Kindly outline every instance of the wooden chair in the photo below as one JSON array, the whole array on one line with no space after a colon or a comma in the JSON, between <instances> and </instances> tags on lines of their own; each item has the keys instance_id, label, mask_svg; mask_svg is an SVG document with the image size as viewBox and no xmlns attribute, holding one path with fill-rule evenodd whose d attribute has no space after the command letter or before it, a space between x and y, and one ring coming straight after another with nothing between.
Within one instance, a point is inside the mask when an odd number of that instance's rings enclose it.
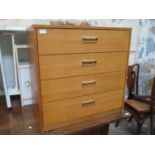
<instances>
[{"instance_id":1,"label":"wooden chair","mask_svg":"<svg viewBox=\"0 0 155 155\"><path fill-rule=\"evenodd\" d=\"M138 85L139 81L138 83L139 77L139 64L133 64L135 65L128 66L127 82L127 85L128 97L126 98L130 99L128 98L132 98L133 94L137 96L138 96ZM130 123L133 118L133 115L128 112L125 112L126 110L125 108L124 114L123 112L123 117L119 120L116 122L115 127L117 127L121 121L121 120L125 119L129 119L129 121Z\"/></svg>"},{"instance_id":2,"label":"wooden chair","mask_svg":"<svg viewBox=\"0 0 155 155\"><path fill-rule=\"evenodd\" d=\"M128 89L128 97L126 101L125 102L125 109L131 113L131 117L130 120L134 117L137 123L138 128L137 133L138 134L140 133L142 126L145 120L150 117L150 124L151 134L154 134L153 117L153 115L155 111L154 104L155 106L155 77L153 78L153 82L152 87L151 96L139 96L138 93L138 88L139 70L139 65L137 64L133 64L135 65L129 66L128 71L127 87Z\"/></svg>"}]
</instances>

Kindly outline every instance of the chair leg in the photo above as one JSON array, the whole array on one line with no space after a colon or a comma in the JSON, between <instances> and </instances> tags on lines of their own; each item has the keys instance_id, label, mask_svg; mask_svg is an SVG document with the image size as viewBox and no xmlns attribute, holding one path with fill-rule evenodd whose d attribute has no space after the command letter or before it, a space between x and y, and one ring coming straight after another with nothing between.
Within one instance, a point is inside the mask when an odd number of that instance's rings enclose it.
<instances>
[{"instance_id":1,"label":"chair leg","mask_svg":"<svg viewBox=\"0 0 155 155\"><path fill-rule=\"evenodd\" d=\"M131 122L133 118L133 114L129 119L128 122Z\"/></svg>"},{"instance_id":2,"label":"chair leg","mask_svg":"<svg viewBox=\"0 0 155 155\"><path fill-rule=\"evenodd\" d=\"M153 114L151 114L150 117L150 131L153 136L154 133L154 129L153 118Z\"/></svg>"},{"instance_id":3,"label":"chair leg","mask_svg":"<svg viewBox=\"0 0 155 155\"><path fill-rule=\"evenodd\" d=\"M135 134L139 135L141 131L142 126L144 122L145 121L140 120L136 120L137 124L137 133Z\"/></svg>"},{"instance_id":4,"label":"chair leg","mask_svg":"<svg viewBox=\"0 0 155 155\"><path fill-rule=\"evenodd\" d=\"M115 127L119 127L118 126L120 122L120 120L115 123Z\"/></svg>"},{"instance_id":5,"label":"chair leg","mask_svg":"<svg viewBox=\"0 0 155 155\"><path fill-rule=\"evenodd\" d=\"M119 123L120 125L121 120L119 120L115 123L115 127L118 127ZM131 122L134 116L132 115L131 115L128 121Z\"/></svg>"}]
</instances>

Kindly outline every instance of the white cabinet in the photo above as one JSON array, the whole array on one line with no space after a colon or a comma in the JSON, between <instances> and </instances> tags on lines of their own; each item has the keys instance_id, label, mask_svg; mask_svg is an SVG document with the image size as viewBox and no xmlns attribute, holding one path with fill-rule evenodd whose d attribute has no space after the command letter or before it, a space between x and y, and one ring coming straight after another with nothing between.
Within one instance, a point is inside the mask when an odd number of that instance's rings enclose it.
<instances>
[{"instance_id":1,"label":"white cabinet","mask_svg":"<svg viewBox=\"0 0 155 155\"><path fill-rule=\"evenodd\" d=\"M7 106L8 108L12 107L11 98L11 96L17 95L21 95L21 100L22 106L33 103L32 102L30 75L30 71L32 67L29 64L29 53L28 48L29 48L26 42L26 34L25 32L11 31L8 32L4 31L0 31L0 80L2 83L0 87L0 95L4 94L6 99Z\"/></svg>"},{"instance_id":2,"label":"white cabinet","mask_svg":"<svg viewBox=\"0 0 155 155\"><path fill-rule=\"evenodd\" d=\"M30 76L31 70L33 69L32 66L28 65L30 64L26 64L22 63L24 64L19 64L18 68L19 72L19 84L21 92L21 99L22 105L26 105L31 104L33 103L32 94L32 90L31 85L32 87Z\"/></svg>"}]
</instances>

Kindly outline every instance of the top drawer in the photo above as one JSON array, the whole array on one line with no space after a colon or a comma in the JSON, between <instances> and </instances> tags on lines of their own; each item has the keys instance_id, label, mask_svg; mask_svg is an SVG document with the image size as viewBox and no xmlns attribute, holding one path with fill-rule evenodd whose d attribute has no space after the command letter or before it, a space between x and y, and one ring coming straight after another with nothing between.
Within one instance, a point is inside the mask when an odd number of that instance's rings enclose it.
<instances>
[{"instance_id":1,"label":"top drawer","mask_svg":"<svg viewBox=\"0 0 155 155\"><path fill-rule=\"evenodd\" d=\"M37 30L38 38L38 44L39 54L42 55L55 54L76 53L101 52L108 51L128 51L129 49L130 31L124 30L91 30L71 29L41 29L41 28Z\"/></svg>"}]
</instances>

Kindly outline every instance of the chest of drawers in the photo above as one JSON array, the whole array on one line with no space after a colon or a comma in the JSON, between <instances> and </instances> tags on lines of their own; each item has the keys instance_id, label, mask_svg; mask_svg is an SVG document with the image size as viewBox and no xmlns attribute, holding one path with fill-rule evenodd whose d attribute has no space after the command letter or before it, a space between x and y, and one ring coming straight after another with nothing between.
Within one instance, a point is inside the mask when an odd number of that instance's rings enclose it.
<instances>
[{"instance_id":1,"label":"chest of drawers","mask_svg":"<svg viewBox=\"0 0 155 155\"><path fill-rule=\"evenodd\" d=\"M123 109L124 91L126 76L130 43L131 29L125 28L78 27L69 27L65 26L57 27L41 25L33 25L29 32L29 40L32 47L30 52L31 54L31 63L36 67L32 74L33 97L38 99L37 102L39 109L39 120L42 132L50 130L56 134L63 134L72 132L91 127L94 125L101 125L108 121L111 121L120 115Z\"/></svg>"}]
</instances>

